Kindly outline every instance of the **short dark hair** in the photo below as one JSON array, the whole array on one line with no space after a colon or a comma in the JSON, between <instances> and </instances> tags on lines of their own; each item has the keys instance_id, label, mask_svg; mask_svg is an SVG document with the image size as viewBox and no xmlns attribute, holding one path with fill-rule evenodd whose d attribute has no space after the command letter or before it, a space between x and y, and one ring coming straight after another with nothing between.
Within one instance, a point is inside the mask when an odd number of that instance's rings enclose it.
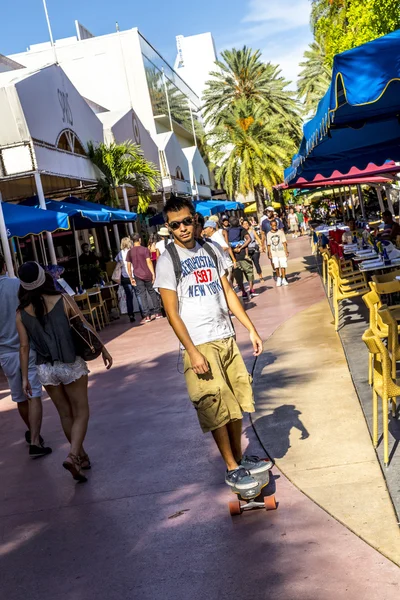
<instances>
[{"instance_id":1,"label":"short dark hair","mask_svg":"<svg viewBox=\"0 0 400 600\"><path fill-rule=\"evenodd\" d=\"M386 210L382 212L382 216L387 217L392 217L393 219L393 215L390 210Z\"/></svg>"},{"instance_id":2,"label":"short dark hair","mask_svg":"<svg viewBox=\"0 0 400 600\"><path fill-rule=\"evenodd\" d=\"M195 215L197 219L197 223L199 226L200 224L203 229L204 227L205 222L205 218L201 213L197 212L196 212Z\"/></svg>"},{"instance_id":3,"label":"short dark hair","mask_svg":"<svg viewBox=\"0 0 400 600\"><path fill-rule=\"evenodd\" d=\"M173 212L178 212L184 208L188 208L192 216L194 216L196 211L193 203L190 198L186 198L176 197L175 195L171 194L170 198L167 201L164 207L163 211L165 220L168 221L168 213Z\"/></svg>"},{"instance_id":4,"label":"short dark hair","mask_svg":"<svg viewBox=\"0 0 400 600\"><path fill-rule=\"evenodd\" d=\"M231 227L238 227L239 225L239 219L236 217L235 216L231 216L229 219L229 224L230 222Z\"/></svg>"},{"instance_id":5,"label":"short dark hair","mask_svg":"<svg viewBox=\"0 0 400 600\"><path fill-rule=\"evenodd\" d=\"M141 237L140 234L136 233L134 235L133 233L132 239L133 243L136 243L141 241Z\"/></svg>"},{"instance_id":6,"label":"short dark hair","mask_svg":"<svg viewBox=\"0 0 400 600\"><path fill-rule=\"evenodd\" d=\"M6 264L5 259L3 256L3 255L0 254L0 272L3 271L5 264Z\"/></svg>"},{"instance_id":7,"label":"short dark hair","mask_svg":"<svg viewBox=\"0 0 400 600\"><path fill-rule=\"evenodd\" d=\"M263 211L263 213L266 217L267 215L270 211L270 209L269 211L266 207Z\"/></svg>"},{"instance_id":8,"label":"short dark hair","mask_svg":"<svg viewBox=\"0 0 400 600\"><path fill-rule=\"evenodd\" d=\"M277 224L277 220L275 218L270 220L270 224L274 223Z\"/></svg>"},{"instance_id":9,"label":"short dark hair","mask_svg":"<svg viewBox=\"0 0 400 600\"><path fill-rule=\"evenodd\" d=\"M84 243L82 243L81 248L83 252L84 247L88 246L90 249L90 244L86 242Z\"/></svg>"}]
</instances>

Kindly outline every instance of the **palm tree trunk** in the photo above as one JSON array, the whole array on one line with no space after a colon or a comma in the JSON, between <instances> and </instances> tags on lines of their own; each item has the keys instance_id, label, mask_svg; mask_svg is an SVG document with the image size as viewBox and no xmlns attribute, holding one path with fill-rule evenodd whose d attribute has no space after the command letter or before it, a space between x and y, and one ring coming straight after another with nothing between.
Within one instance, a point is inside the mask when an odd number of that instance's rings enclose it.
<instances>
[{"instance_id":1,"label":"palm tree trunk","mask_svg":"<svg viewBox=\"0 0 400 600\"><path fill-rule=\"evenodd\" d=\"M264 197L262 191L262 189L257 184L254 189L254 195L256 202L257 212L257 216L259 222L262 216L263 216L263 212L265 208Z\"/></svg>"},{"instance_id":2,"label":"palm tree trunk","mask_svg":"<svg viewBox=\"0 0 400 600\"><path fill-rule=\"evenodd\" d=\"M119 208L120 202L119 204L119 199L117 187L114 187L115 204L113 205L117 208Z\"/></svg>"}]
</instances>

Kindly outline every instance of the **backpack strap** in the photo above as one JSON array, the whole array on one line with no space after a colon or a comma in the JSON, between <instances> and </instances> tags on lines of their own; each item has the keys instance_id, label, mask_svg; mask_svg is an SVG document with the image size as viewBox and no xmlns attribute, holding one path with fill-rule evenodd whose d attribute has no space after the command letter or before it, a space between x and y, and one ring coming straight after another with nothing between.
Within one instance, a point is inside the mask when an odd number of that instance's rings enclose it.
<instances>
[{"instance_id":1,"label":"backpack strap","mask_svg":"<svg viewBox=\"0 0 400 600\"><path fill-rule=\"evenodd\" d=\"M175 243L171 243L166 245L165 250L170 256L172 260L175 275L176 279L176 285L178 286L179 283L182 275L182 270L181 263L176 247L175 248Z\"/></svg>"},{"instance_id":2,"label":"backpack strap","mask_svg":"<svg viewBox=\"0 0 400 600\"><path fill-rule=\"evenodd\" d=\"M210 242L206 240L202 239L197 239L199 240L196 240L199 244L207 253L213 261L216 269L217 269L217 273L219 273L218 268L218 260L214 250Z\"/></svg>"}]
</instances>

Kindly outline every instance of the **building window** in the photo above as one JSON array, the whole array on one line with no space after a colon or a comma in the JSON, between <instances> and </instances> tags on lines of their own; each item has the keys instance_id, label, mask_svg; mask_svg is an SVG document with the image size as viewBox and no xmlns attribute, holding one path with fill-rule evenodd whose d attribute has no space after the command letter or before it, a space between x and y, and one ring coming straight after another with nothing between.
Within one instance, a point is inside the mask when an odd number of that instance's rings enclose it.
<instances>
[{"instance_id":1,"label":"building window","mask_svg":"<svg viewBox=\"0 0 400 600\"><path fill-rule=\"evenodd\" d=\"M206 183L203 175L201 173L200 176L199 181L200 185L206 186Z\"/></svg>"},{"instance_id":2,"label":"building window","mask_svg":"<svg viewBox=\"0 0 400 600\"><path fill-rule=\"evenodd\" d=\"M180 167L178 166L176 169L176 178L182 180L183 182L184 178L183 173Z\"/></svg>"},{"instance_id":3,"label":"building window","mask_svg":"<svg viewBox=\"0 0 400 600\"><path fill-rule=\"evenodd\" d=\"M69 129L62 131L59 137L56 145L58 149L70 152L79 155L86 156L86 153L81 143L74 132Z\"/></svg>"}]
</instances>

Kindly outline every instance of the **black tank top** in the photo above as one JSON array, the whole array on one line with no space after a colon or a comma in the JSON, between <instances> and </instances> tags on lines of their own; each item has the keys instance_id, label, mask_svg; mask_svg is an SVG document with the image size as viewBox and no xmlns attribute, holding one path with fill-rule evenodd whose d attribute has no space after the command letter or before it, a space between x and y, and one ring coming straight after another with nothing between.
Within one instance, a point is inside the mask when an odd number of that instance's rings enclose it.
<instances>
[{"instance_id":1,"label":"black tank top","mask_svg":"<svg viewBox=\"0 0 400 600\"><path fill-rule=\"evenodd\" d=\"M31 345L36 352L37 356L36 364L54 363L56 360L65 363L74 363L76 359L76 354L68 318L65 313L62 295L50 312L44 316L44 327L37 318L32 316L24 310L21 311L21 319L27 331Z\"/></svg>"}]
</instances>

